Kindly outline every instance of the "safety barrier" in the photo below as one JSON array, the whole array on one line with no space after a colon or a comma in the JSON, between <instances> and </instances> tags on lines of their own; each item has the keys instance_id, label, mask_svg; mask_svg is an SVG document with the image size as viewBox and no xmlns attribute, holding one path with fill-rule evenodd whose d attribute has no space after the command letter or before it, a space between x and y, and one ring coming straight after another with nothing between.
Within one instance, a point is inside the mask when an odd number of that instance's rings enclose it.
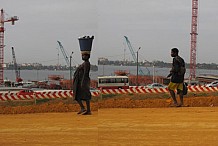
<instances>
[{"instance_id":1,"label":"safety barrier","mask_svg":"<svg viewBox=\"0 0 218 146\"><path fill-rule=\"evenodd\" d=\"M73 92L70 90L44 90L42 91L37 91L33 94L27 95L20 95L16 93L0 93L0 101L17 100L21 100L40 99L45 99L64 98L68 98L73 96ZM168 92L168 89L166 88L155 88L153 89L145 88L142 86L140 87L131 87L128 89L105 89L93 92L91 92L92 96L98 96L101 94L125 94L144 93L164 93ZM196 86L188 86L188 92L218 92L218 87L214 87Z\"/></svg>"},{"instance_id":2,"label":"safety barrier","mask_svg":"<svg viewBox=\"0 0 218 146\"><path fill-rule=\"evenodd\" d=\"M62 98L66 98L73 97L73 92L69 90L45 90L41 91L37 91L32 94L20 95L16 93L0 93L0 101L17 100L23 100L40 99L49 99ZM97 92L91 92L92 96L97 96L101 93Z\"/></svg>"},{"instance_id":3,"label":"safety barrier","mask_svg":"<svg viewBox=\"0 0 218 146\"><path fill-rule=\"evenodd\" d=\"M137 93L164 93L168 92L168 89L166 88L157 88L149 89L151 88L146 88L142 86L136 87L138 86L133 86L128 89L104 89L101 91L103 95L104 94L120 94ZM197 86L188 86L188 92L216 92L218 91L218 87L213 87Z\"/></svg>"}]
</instances>

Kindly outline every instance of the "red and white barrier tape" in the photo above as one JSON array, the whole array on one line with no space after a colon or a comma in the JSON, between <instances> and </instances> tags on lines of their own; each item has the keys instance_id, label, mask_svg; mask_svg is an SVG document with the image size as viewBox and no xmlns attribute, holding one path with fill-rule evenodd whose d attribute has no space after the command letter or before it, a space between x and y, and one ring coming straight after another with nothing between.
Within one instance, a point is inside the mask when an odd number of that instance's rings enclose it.
<instances>
[{"instance_id":1,"label":"red and white barrier tape","mask_svg":"<svg viewBox=\"0 0 218 146\"><path fill-rule=\"evenodd\" d=\"M26 95L20 95L16 93L0 93L0 101L15 100L22 100L39 99L47 99L62 98L66 98L73 97L73 92L69 90L57 90L51 91L53 90L49 90L47 91L45 90L41 92L39 91L35 92L34 94ZM97 96L101 93L97 92L91 92L92 96Z\"/></svg>"},{"instance_id":2,"label":"red and white barrier tape","mask_svg":"<svg viewBox=\"0 0 218 146\"><path fill-rule=\"evenodd\" d=\"M102 90L102 94L118 94L139 93L164 93L168 92L168 89L166 88L155 88L151 89L149 88L145 88L142 86L139 87L135 86L136 87L131 87L128 89L104 89ZM216 92L218 91L218 87L213 87L197 86L188 86L188 92Z\"/></svg>"},{"instance_id":3,"label":"red and white barrier tape","mask_svg":"<svg viewBox=\"0 0 218 146\"><path fill-rule=\"evenodd\" d=\"M20 95L16 93L0 93L0 101L15 100L21 100L40 99L45 99L64 98L68 98L73 96L73 92L69 90L46 90L42 91L38 91L31 95ZM152 89L139 87L132 87L128 89L104 89L98 92L91 92L92 96L98 96L101 94L125 94L144 93L164 93L168 92L168 89L166 88L156 88ZM188 86L188 92L218 92L218 87L214 87L196 86Z\"/></svg>"}]
</instances>

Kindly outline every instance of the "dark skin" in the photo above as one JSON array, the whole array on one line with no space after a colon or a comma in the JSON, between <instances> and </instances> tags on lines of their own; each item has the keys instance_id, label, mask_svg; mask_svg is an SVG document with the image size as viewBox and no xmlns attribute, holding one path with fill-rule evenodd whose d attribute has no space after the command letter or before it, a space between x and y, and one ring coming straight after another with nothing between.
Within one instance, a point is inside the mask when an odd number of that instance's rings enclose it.
<instances>
[{"instance_id":1,"label":"dark skin","mask_svg":"<svg viewBox=\"0 0 218 146\"><path fill-rule=\"evenodd\" d=\"M178 56L178 53L171 51L171 57L175 57Z\"/></svg>"},{"instance_id":2,"label":"dark skin","mask_svg":"<svg viewBox=\"0 0 218 146\"><path fill-rule=\"evenodd\" d=\"M89 54L82 54L82 60L87 61L89 60L90 56Z\"/></svg>"},{"instance_id":3,"label":"dark skin","mask_svg":"<svg viewBox=\"0 0 218 146\"><path fill-rule=\"evenodd\" d=\"M77 114L87 115L91 115L90 106L90 100L86 100L87 110L85 110L85 108L81 100L77 100L78 104L80 105L81 109ZM88 54L82 54L82 60L86 62L89 61L90 55ZM83 84L83 80L82 82L81 86L84 86L82 84Z\"/></svg>"},{"instance_id":4,"label":"dark skin","mask_svg":"<svg viewBox=\"0 0 218 146\"><path fill-rule=\"evenodd\" d=\"M183 106L183 92L182 91L178 91L180 99L180 106L178 103L176 98L175 93L174 91L169 89L170 94L174 102L174 103L177 107L182 106ZM179 53L171 51L171 57L175 57L179 55L177 54ZM170 77L172 74L171 73L166 77Z\"/></svg>"}]
</instances>

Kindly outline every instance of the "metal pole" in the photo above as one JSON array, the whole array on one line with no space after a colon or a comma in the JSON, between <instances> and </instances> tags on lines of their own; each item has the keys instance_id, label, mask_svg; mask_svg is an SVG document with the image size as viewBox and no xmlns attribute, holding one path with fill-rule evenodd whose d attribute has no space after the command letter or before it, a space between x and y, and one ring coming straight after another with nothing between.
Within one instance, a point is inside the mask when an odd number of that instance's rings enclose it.
<instances>
[{"instance_id":1,"label":"metal pole","mask_svg":"<svg viewBox=\"0 0 218 146\"><path fill-rule=\"evenodd\" d=\"M137 52L137 87L138 85L138 50Z\"/></svg>"},{"instance_id":2,"label":"metal pole","mask_svg":"<svg viewBox=\"0 0 218 146\"><path fill-rule=\"evenodd\" d=\"M72 72L71 63L73 51L70 56L70 90L72 90Z\"/></svg>"},{"instance_id":3,"label":"metal pole","mask_svg":"<svg viewBox=\"0 0 218 146\"><path fill-rule=\"evenodd\" d=\"M136 51L137 55L137 87L138 85L138 53L141 47L140 46L137 52Z\"/></svg>"},{"instance_id":4,"label":"metal pole","mask_svg":"<svg viewBox=\"0 0 218 146\"><path fill-rule=\"evenodd\" d=\"M103 64L103 77L104 75L104 62Z\"/></svg>"},{"instance_id":5,"label":"metal pole","mask_svg":"<svg viewBox=\"0 0 218 146\"><path fill-rule=\"evenodd\" d=\"M155 65L153 63L153 84L155 81Z\"/></svg>"},{"instance_id":6,"label":"metal pole","mask_svg":"<svg viewBox=\"0 0 218 146\"><path fill-rule=\"evenodd\" d=\"M72 90L72 76L71 63L72 56L70 56L70 90Z\"/></svg>"},{"instance_id":7,"label":"metal pole","mask_svg":"<svg viewBox=\"0 0 218 146\"><path fill-rule=\"evenodd\" d=\"M33 93L34 97L34 103L36 106L36 93Z\"/></svg>"}]
</instances>

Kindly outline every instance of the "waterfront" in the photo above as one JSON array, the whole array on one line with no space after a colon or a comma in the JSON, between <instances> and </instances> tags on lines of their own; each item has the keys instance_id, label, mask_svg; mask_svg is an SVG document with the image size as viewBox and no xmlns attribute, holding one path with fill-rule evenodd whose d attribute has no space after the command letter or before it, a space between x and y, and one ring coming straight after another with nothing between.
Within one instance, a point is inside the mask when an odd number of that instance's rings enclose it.
<instances>
[{"instance_id":1,"label":"waterfront","mask_svg":"<svg viewBox=\"0 0 218 146\"><path fill-rule=\"evenodd\" d=\"M57 70L21 70L20 73L21 78L25 81L33 81L48 80L48 76L51 75L60 75L64 77L64 79L70 79L70 71L66 70L65 71ZM8 79L12 81L15 81L15 71L13 70L4 70L4 79ZM90 74L90 78L96 80L98 75L98 72L92 72L91 70ZM73 72L74 74L74 71Z\"/></svg>"},{"instance_id":2,"label":"waterfront","mask_svg":"<svg viewBox=\"0 0 218 146\"><path fill-rule=\"evenodd\" d=\"M135 75L137 74L136 69L137 71L137 67L135 66L119 66L103 65L98 65L98 74L99 76L106 75L114 75L114 71L121 70L125 70L129 72L131 74ZM151 76L152 75L153 77L153 72L155 76L167 76L169 74L170 70L170 68L166 68L152 67L140 67L146 76L147 76L149 71ZM199 76L197 75L207 74L218 75L218 70L212 70L200 69L196 69L196 75ZM190 71L188 68L186 71L185 78L188 78L189 76Z\"/></svg>"},{"instance_id":3,"label":"waterfront","mask_svg":"<svg viewBox=\"0 0 218 146\"><path fill-rule=\"evenodd\" d=\"M66 70L65 71L55 70L21 70L20 73L24 81L42 80L46 80L48 79L48 75L61 75L65 78L63 79L70 79L70 71ZM121 70L125 70L129 72L131 74L136 75L136 70L137 70L136 66L121 66L103 65L99 65L98 67L98 71L95 72L91 71L90 74L90 78L96 80L98 76L107 75L114 75L114 71ZM170 68L148 67L141 67L141 68L145 75L148 75L148 69L149 71L151 76L153 76L153 72L155 76L166 76L169 74ZM15 81L15 74L14 70L4 70L4 79L8 79L12 81ZM218 75L218 70L213 70L197 69L196 74L196 75L209 74ZM188 78L189 74L189 69L186 70L186 76L184 77Z\"/></svg>"}]
</instances>

